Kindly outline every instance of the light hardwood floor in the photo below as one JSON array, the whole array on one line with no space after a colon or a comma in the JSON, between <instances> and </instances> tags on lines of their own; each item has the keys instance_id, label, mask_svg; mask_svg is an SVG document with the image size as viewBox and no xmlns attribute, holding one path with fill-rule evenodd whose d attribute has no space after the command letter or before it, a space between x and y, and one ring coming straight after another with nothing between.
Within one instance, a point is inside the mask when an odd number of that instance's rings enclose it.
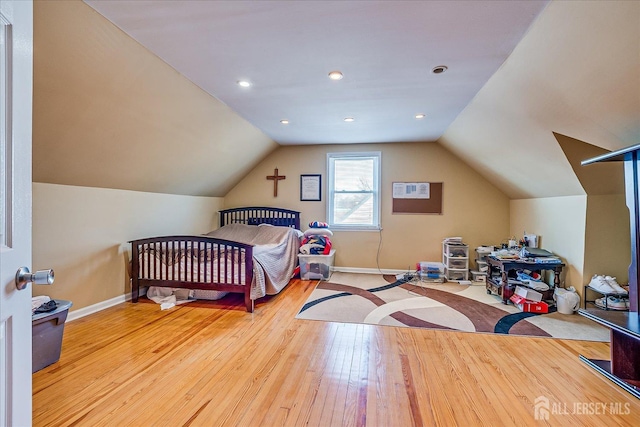
<instances>
[{"instance_id":1,"label":"light hardwood floor","mask_svg":"<svg viewBox=\"0 0 640 427\"><path fill-rule=\"evenodd\" d=\"M163 312L154 303L123 304L65 324L61 361L33 374L33 426L303 426L428 426L571 425L575 426L640 425L640 402L577 360L579 354L608 360L609 348L607 343L505 336L298 320L294 317L316 284L295 280L280 294L258 303L254 314L246 313L239 297L223 302L195 302ZM550 410L549 421L535 420L535 401L540 397L539 407Z\"/></svg>"}]
</instances>

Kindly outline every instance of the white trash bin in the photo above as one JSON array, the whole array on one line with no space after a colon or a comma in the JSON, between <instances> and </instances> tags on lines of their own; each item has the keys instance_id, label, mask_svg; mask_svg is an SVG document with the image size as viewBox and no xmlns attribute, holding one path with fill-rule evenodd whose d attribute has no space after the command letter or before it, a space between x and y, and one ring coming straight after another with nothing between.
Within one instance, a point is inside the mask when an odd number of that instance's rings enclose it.
<instances>
[{"instance_id":1,"label":"white trash bin","mask_svg":"<svg viewBox=\"0 0 640 427\"><path fill-rule=\"evenodd\" d=\"M580 303L580 297L576 292L574 287L571 287L567 289L560 288L556 288L554 294L554 299L557 304L557 311L562 314L572 314L579 309Z\"/></svg>"}]
</instances>

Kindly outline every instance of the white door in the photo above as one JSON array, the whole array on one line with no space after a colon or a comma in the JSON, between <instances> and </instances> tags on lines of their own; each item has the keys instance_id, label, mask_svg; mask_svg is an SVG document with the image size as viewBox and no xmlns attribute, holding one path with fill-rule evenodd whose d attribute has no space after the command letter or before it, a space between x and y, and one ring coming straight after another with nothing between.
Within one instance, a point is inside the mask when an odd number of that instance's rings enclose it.
<instances>
[{"instance_id":1,"label":"white door","mask_svg":"<svg viewBox=\"0 0 640 427\"><path fill-rule=\"evenodd\" d=\"M32 113L33 1L15 0L0 0L0 36L1 40L0 57L0 426L30 426L32 418L31 285L20 291L16 288L15 277L17 270L22 266L31 267L31 163Z\"/></svg>"}]
</instances>

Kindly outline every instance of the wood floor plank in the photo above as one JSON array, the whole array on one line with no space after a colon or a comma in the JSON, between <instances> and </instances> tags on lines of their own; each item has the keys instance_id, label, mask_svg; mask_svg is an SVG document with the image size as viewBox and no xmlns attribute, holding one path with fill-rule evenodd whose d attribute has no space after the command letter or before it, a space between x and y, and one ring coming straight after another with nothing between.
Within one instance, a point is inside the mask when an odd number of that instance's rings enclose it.
<instances>
[{"instance_id":1,"label":"wood floor plank","mask_svg":"<svg viewBox=\"0 0 640 427\"><path fill-rule=\"evenodd\" d=\"M355 349L346 381L346 391L344 399L345 403L344 412L341 422L336 424L347 426L366 426L367 389L368 383L369 353L370 342L368 335L368 330L366 325L358 325L356 329L356 335L354 344Z\"/></svg>"},{"instance_id":2,"label":"wood floor plank","mask_svg":"<svg viewBox=\"0 0 640 427\"><path fill-rule=\"evenodd\" d=\"M242 299L232 297L216 302L194 302L162 312L153 302L125 303L66 324L60 361L33 375L33 426L42 426L284 426L539 425L535 417L536 398L548 400L551 425L631 426L640 424L640 403L634 398L579 361L578 356L609 359L608 343L523 337L299 320L294 318L316 283L293 281L281 294L258 302L254 314L246 313ZM596 403L601 413L592 413Z\"/></svg>"}]
</instances>

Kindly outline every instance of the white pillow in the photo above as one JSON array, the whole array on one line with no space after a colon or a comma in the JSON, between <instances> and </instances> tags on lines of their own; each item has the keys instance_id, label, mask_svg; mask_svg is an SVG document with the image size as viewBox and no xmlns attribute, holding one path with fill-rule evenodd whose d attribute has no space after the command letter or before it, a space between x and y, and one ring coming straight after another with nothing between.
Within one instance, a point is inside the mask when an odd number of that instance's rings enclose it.
<instances>
[{"instance_id":1,"label":"white pillow","mask_svg":"<svg viewBox=\"0 0 640 427\"><path fill-rule=\"evenodd\" d=\"M303 233L306 237L315 235L322 236L333 236L333 234L331 230L327 228L310 228Z\"/></svg>"}]
</instances>

